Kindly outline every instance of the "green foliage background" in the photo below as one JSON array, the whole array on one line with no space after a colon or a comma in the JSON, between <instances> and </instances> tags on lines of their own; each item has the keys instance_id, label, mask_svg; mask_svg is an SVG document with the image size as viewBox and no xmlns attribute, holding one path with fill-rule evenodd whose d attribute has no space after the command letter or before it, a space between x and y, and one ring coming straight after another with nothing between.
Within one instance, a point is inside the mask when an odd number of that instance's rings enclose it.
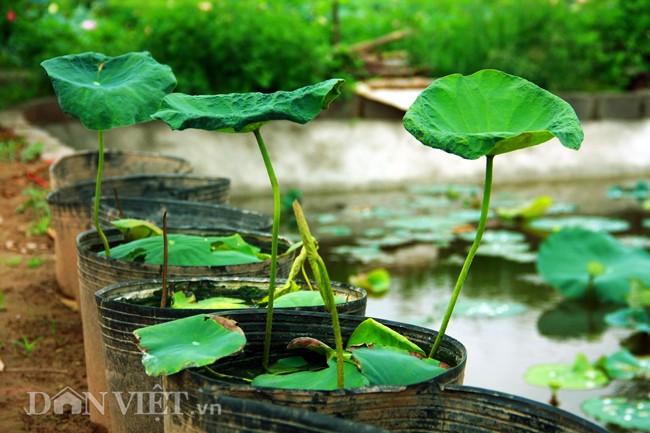
<instances>
[{"instance_id":1,"label":"green foliage background","mask_svg":"<svg viewBox=\"0 0 650 433\"><path fill-rule=\"evenodd\" d=\"M114 56L129 51L150 51L157 60L173 67L179 82L178 91L197 94L233 92L288 90L336 76L350 80L367 78L360 59L348 49L353 44L378 37L396 30L411 29L414 33L406 39L383 46L382 51L403 51L412 68L420 75L440 76L456 72L468 74L484 68L495 68L524 77L552 91L621 90L646 86L650 73L650 11L645 0L276 0L82 0L19 0L0 4L0 106L51 92L44 73L38 65L42 60L64 54L95 51ZM335 2L338 6L340 22L340 45L332 46L333 19L332 12ZM90 23L94 29L84 29Z\"/></svg>"}]
</instances>

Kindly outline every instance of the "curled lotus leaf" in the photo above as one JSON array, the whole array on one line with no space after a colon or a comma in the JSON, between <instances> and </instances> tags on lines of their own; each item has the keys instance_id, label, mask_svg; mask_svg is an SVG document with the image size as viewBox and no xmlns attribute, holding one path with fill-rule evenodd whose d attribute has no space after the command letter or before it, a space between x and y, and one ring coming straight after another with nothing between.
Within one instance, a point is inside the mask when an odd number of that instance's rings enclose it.
<instances>
[{"instance_id":1,"label":"curled lotus leaf","mask_svg":"<svg viewBox=\"0 0 650 433\"><path fill-rule=\"evenodd\" d=\"M214 95L190 95L179 93L168 94L162 102L160 109L151 117L165 121L174 131L192 128L215 131L234 132L250 132L260 128L264 123L274 120L287 120L295 123L304 124L312 120L340 94L340 88L345 81L341 79L331 79L320 83L290 91L280 91L273 93L237 93Z\"/></svg>"}]
</instances>

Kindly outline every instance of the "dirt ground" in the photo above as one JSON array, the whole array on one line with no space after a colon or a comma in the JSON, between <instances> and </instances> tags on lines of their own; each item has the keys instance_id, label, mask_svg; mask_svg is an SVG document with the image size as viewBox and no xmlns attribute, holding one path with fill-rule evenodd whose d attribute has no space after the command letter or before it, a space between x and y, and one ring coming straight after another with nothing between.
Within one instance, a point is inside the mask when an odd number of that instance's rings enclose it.
<instances>
[{"instance_id":1,"label":"dirt ground","mask_svg":"<svg viewBox=\"0 0 650 433\"><path fill-rule=\"evenodd\" d=\"M80 315L58 292L55 279L53 241L48 235L28 236L26 230L34 215L29 212L17 213L16 209L28 199L24 194L26 188L44 189L39 183L48 178L47 162L39 160L32 163L0 161L0 431L4 433L23 432L62 432L83 433L95 431L87 415L72 414L69 408L63 413L55 414L53 405L47 410L46 401L67 387L79 392L86 391L83 342ZM29 343L38 340L30 351L15 342L24 343L23 338Z\"/></svg>"}]
</instances>

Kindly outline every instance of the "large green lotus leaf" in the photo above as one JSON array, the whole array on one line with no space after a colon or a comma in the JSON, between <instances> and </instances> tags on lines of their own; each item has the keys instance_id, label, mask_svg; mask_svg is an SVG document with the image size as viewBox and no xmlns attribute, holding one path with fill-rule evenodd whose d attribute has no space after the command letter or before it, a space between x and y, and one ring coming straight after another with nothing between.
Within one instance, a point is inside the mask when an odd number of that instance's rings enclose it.
<instances>
[{"instance_id":1,"label":"large green lotus leaf","mask_svg":"<svg viewBox=\"0 0 650 433\"><path fill-rule=\"evenodd\" d=\"M128 218L127 219L123 219L112 221L111 224L123 233L124 239L128 242L144 238L159 236L163 236L163 230L148 221Z\"/></svg>"},{"instance_id":2,"label":"large green lotus leaf","mask_svg":"<svg viewBox=\"0 0 650 433\"><path fill-rule=\"evenodd\" d=\"M426 381L447 371L439 366L439 362L434 360L422 359L412 355L408 352L387 347L374 346L372 347L364 347L352 350L353 357L358 361L361 369L361 374L367 378L370 386L377 385L388 385L405 386Z\"/></svg>"},{"instance_id":3,"label":"large green lotus leaf","mask_svg":"<svg viewBox=\"0 0 650 433\"><path fill-rule=\"evenodd\" d=\"M290 389L325 390L334 390L338 389L337 382L337 370L336 359L333 358L328 361L328 367L324 369L316 371L301 371L289 374L263 374L256 377L252 380L252 385L258 387L268 387ZM356 365L346 362L344 364L344 386L346 389L367 386L368 380L359 371Z\"/></svg>"},{"instance_id":4,"label":"large green lotus leaf","mask_svg":"<svg viewBox=\"0 0 650 433\"><path fill-rule=\"evenodd\" d=\"M142 362L145 367L147 374L151 376L170 375L187 368L209 365L219 359L240 352L246 344L246 339L242 330L236 326L236 322L222 317L206 315L197 315L138 329L133 332L138 340L138 345L143 354Z\"/></svg>"},{"instance_id":5,"label":"large green lotus leaf","mask_svg":"<svg viewBox=\"0 0 650 433\"><path fill-rule=\"evenodd\" d=\"M173 266L218 266L237 265L261 262L269 256L259 252L259 248L253 246L245 242L239 235L207 237L177 234L169 234L168 239L168 265ZM119 245L111 250L111 258L160 265L164 263L163 237L150 237Z\"/></svg>"},{"instance_id":6,"label":"large green lotus leaf","mask_svg":"<svg viewBox=\"0 0 650 433\"><path fill-rule=\"evenodd\" d=\"M584 401L581 407L585 413L605 423L610 423L628 429L646 431L650 432L650 400L646 399L631 400L624 397L603 397L599 398L592 398Z\"/></svg>"},{"instance_id":7,"label":"large green lotus leaf","mask_svg":"<svg viewBox=\"0 0 650 433\"><path fill-rule=\"evenodd\" d=\"M530 384L542 387L547 387L555 389L564 389L581 390L599 388L606 386L609 382L609 379L603 371L591 365L588 360L583 354L579 354L573 364L550 364L538 365L530 367L525 375L524 379Z\"/></svg>"},{"instance_id":8,"label":"large green lotus leaf","mask_svg":"<svg viewBox=\"0 0 650 433\"><path fill-rule=\"evenodd\" d=\"M280 91L268 94L260 93L239 93L215 95L191 95L175 93L166 96L159 110L151 117L164 121L175 131L190 128L231 132L249 132L257 129L268 120L286 120L301 124L305 124L314 118L338 96L344 79L331 79L326 81L292 91Z\"/></svg>"},{"instance_id":9,"label":"large green lotus leaf","mask_svg":"<svg viewBox=\"0 0 650 433\"><path fill-rule=\"evenodd\" d=\"M537 269L545 280L569 298L584 298L588 293L590 275L593 275L593 286L596 296L603 301L625 304L633 280L640 280L646 284L650 284L650 254L642 249L625 247L610 235L577 228L562 230L549 236L540 246L537 262Z\"/></svg>"},{"instance_id":10,"label":"large green lotus leaf","mask_svg":"<svg viewBox=\"0 0 650 433\"><path fill-rule=\"evenodd\" d=\"M47 60L41 63L49 76L63 112L80 119L83 125L90 130L107 130L118 127L126 126L151 120L151 115L157 111L164 96L171 92L176 85L176 79L170 67L160 64L147 52L128 53L117 57L110 57L100 53L89 52L81 54L67 55Z\"/></svg>"},{"instance_id":11,"label":"large green lotus leaf","mask_svg":"<svg viewBox=\"0 0 650 433\"><path fill-rule=\"evenodd\" d=\"M383 346L423 355L426 355L421 348L404 336L371 318L370 317L357 326L350 337L347 344L348 348L355 346Z\"/></svg>"},{"instance_id":12,"label":"large green lotus leaf","mask_svg":"<svg viewBox=\"0 0 650 433\"><path fill-rule=\"evenodd\" d=\"M564 146L575 150L579 149L584 136L580 123L572 107L560 98L524 79L495 70L483 70L468 76L455 74L437 79L420 94L404 116L404 125L407 131L426 146L440 149L467 159L476 159L482 156L500 154L536 145L557 137Z\"/></svg>"}]
</instances>

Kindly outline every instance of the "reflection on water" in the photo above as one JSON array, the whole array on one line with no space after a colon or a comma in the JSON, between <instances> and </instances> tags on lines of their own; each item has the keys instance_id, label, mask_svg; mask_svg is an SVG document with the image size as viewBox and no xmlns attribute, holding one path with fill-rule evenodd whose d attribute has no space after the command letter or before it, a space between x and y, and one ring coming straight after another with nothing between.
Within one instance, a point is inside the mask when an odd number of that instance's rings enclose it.
<instances>
[{"instance_id":1,"label":"reflection on water","mask_svg":"<svg viewBox=\"0 0 650 433\"><path fill-rule=\"evenodd\" d=\"M468 243L438 236L423 244L426 234L440 229L441 223L426 227L423 217L439 218L463 210L460 224L472 226L472 218L466 211L476 196L451 200L446 196L429 196L411 191L316 196L308 193L302 200L307 217L321 244L321 251L328 263L333 280L346 281L350 275L379 266L388 267L392 277L392 290L383 297L368 299L367 315L411 323L437 329L461 266ZM493 256L476 256L459 302L468 301L482 302L481 309L498 301L518 308L504 309L515 313L502 315L484 314L455 315L448 328L449 335L461 341L469 350L465 384L501 391L548 403L550 391L527 384L523 378L530 365L550 363L572 363L578 353L583 353L592 361L619 350L621 342L630 332L605 326L603 316L616 308L564 300L558 292L542 282L536 271L534 261L517 262ZM610 181L496 186L493 203L520 198L529 200L541 194L549 195L568 209L577 208L581 213L624 216L639 219L636 202L607 200L606 193ZM580 403L588 398L606 395L614 391L616 383L605 390L559 391L560 407L581 416ZM337 247L363 244L364 253L355 261L345 254L336 254ZM271 206L267 200L241 200L234 204L268 212ZM540 240L527 233L526 241L534 252ZM319 230L319 226L346 226L349 230ZM374 255L364 256L373 244L384 244L374 250ZM641 227L638 221L632 221L632 227ZM419 245L429 245L426 251Z\"/></svg>"}]
</instances>

